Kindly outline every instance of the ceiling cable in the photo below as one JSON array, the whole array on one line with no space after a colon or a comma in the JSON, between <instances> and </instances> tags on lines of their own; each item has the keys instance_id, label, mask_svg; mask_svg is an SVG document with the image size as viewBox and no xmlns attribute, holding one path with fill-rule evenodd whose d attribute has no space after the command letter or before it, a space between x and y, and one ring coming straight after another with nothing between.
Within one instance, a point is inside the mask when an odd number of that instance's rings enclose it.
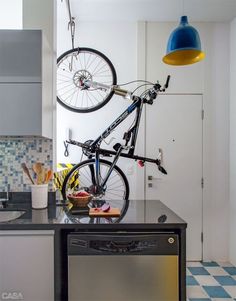
<instances>
[{"instance_id":1,"label":"ceiling cable","mask_svg":"<svg viewBox=\"0 0 236 301\"><path fill-rule=\"evenodd\" d=\"M69 16L68 29L69 30L70 30L71 35L72 47L74 50L74 44L75 28L75 19L76 18L72 17L71 13L70 0L66 0L67 7Z\"/></svg>"}]
</instances>

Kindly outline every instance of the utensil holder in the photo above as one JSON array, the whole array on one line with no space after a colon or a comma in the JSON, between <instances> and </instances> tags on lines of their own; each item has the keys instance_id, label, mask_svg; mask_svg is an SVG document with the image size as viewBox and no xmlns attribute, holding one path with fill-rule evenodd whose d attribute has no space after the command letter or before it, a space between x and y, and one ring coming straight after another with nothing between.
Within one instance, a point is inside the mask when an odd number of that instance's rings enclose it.
<instances>
[{"instance_id":1,"label":"utensil holder","mask_svg":"<svg viewBox=\"0 0 236 301\"><path fill-rule=\"evenodd\" d=\"M32 208L37 209L42 209L47 208L48 204L48 184L42 184L40 185L31 185L31 194Z\"/></svg>"}]
</instances>

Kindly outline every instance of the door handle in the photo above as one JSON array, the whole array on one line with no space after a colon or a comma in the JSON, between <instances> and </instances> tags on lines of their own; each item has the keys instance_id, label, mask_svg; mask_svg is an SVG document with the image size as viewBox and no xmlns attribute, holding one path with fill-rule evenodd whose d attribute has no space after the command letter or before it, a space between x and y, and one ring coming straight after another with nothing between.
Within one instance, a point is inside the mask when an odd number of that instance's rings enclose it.
<instances>
[{"instance_id":1,"label":"door handle","mask_svg":"<svg viewBox=\"0 0 236 301\"><path fill-rule=\"evenodd\" d=\"M158 158L160 161L161 165L163 165L163 151L160 147L158 150L159 154L158 152Z\"/></svg>"},{"instance_id":2,"label":"door handle","mask_svg":"<svg viewBox=\"0 0 236 301\"><path fill-rule=\"evenodd\" d=\"M164 179L158 177L156 178L150 175L148 177L148 181L154 181L152 180L160 181Z\"/></svg>"}]
</instances>

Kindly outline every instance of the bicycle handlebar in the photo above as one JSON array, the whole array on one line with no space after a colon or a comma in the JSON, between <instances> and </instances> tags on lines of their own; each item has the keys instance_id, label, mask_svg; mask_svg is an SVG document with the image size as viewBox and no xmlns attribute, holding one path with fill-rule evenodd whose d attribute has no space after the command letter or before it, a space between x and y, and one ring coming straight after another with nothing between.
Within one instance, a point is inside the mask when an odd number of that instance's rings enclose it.
<instances>
[{"instance_id":1,"label":"bicycle handlebar","mask_svg":"<svg viewBox=\"0 0 236 301\"><path fill-rule=\"evenodd\" d=\"M83 82L83 84L85 88L91 88L98 89L106 91L113 91L115 94L131 100L135 97L130 91L123 89L122 89L117 85L113 85L111 86L93 81L87 80ZM168 75L167 78L166 82L163 87L160 85L158 81L157 82L157 83L153 85L153 87L148 90L145 97L142 98L144 98L145 102L151 104L156 97L158 92L163 92L167 89L169 85L170 75ZM146 97L147 95L148 97L147 99Z\"/></svg>"}]
</instances>

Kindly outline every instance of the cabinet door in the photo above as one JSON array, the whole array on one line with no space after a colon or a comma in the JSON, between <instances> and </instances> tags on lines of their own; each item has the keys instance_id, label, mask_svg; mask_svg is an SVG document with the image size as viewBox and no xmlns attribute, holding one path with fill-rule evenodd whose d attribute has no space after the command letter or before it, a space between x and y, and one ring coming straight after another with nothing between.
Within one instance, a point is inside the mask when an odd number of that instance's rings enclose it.
<instances>
[{"instance_id":1,"label":"cabinet door","mask_svg":"<svg viewBox=\"0 0 236 301\"><path fill-rule=\"evenodd\" d=\"M41 82L42 56L41 57L42 49L42 32L39 30L1 30L0 33L0 82Z\"/></svg>"},{"instance_id":2,"label":"cabinet door","mask_svg":"<svg viewBox=\"0 0 236 301\"><path fill-rule=\"evenodd\" d=\"M50 301L54 300L54 264L53 247L54 243L53 236L53 231L0 231L0 299L21 299L25 301Z\"/></svg>"},{"instance_id":3,"label":"cabinet door","mask_svg":"<svg viewBox=\"0 0 236 301\"><path fill-rule=\"evenodd\" d=\"M22 84L17 83L17 84L0 83L0 135L11 135L15 136L28 135L41 135L42 131L42 114L41 85L40 83Z\"/></svg>"}]
</instances>

